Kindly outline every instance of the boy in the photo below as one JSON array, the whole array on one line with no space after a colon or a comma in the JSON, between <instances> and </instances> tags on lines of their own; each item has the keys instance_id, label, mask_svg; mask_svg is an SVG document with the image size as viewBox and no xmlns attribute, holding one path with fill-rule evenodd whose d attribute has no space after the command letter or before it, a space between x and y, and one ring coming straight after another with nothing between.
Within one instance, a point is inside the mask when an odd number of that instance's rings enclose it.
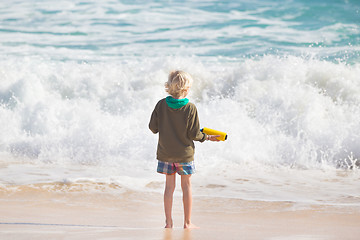
<instances>
[{"instance_id":1,"label":"boy","mask_svg":"<svg viewBox=\"0 0 360 240\"><path fill-rule=\"evenodd\" d=\"M191 222L192 199L191 184L190 176L195 172L194 159L194 141L204 142L206 140L217 141L218 135L208 135L201 132L197 110L194 104L190 103L186 97L192 84L192 78L188 73L181 71L174 71L169 74L168 80L165 84L166 91L171 95L159 101L152 113L149 125L150 130L154 133L159 133L159 137L157 149L157 153L158 165L157 172L166 174L166 181L164 195L164 205L166 221L165 228L173 228L172 213L172 209L173 195L175 188L176 171L181 177L181 184L183 195L184 217L184 228L197 228Z\"/></svg>"}]
</instances>

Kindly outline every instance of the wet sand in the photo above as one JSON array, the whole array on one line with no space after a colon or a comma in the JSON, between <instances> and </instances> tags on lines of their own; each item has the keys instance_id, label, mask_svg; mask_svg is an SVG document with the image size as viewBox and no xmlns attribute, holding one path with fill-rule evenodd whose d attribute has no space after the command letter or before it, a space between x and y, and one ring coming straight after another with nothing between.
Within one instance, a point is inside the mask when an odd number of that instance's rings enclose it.
<instances>
[{"instance_id":1,"label":"wet sand","mask_svg":"<svg viewBox=\"0 0 360 240\"><path fill-rule=\"evenodd\" d=\"M16 193L0 193L0 239L105 239L162 239L166 240L177 239L189 240L194 239L254 239L277 240L303 240L358 239L360 234L360 211L359 207L299 204L290 202L276 202L246 201L237 199L221 198L210 198L194 196L193 221L201 229L186 230L182 229L182 203L180 195L175 197L173 211L175 228L171 230L163 229L164 223L162 195L153 193L125 192L117 196L106 193L50 193L42 191L21 191Z\"/></svg>"}]
</instances>

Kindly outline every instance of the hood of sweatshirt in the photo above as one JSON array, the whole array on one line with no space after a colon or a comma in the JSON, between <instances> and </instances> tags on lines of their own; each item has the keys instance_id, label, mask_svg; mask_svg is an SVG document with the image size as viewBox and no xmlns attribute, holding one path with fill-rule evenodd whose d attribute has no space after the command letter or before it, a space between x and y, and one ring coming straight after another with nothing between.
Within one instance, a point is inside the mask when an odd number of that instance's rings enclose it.
<instances>
[{"instance_id":1,"label":"hood of sweatshirt","mask_svg":"<svg viewBox=\"0 0 360 240\"><path fill-rule=\"evenodd\" d=\"M173 109L178 109L186 105L189 101L189 99L185 98L180 99L176 99L170 96L169 96L167 97L166 98L166 102L169 107Z\"/></svg>"}]
</instances>

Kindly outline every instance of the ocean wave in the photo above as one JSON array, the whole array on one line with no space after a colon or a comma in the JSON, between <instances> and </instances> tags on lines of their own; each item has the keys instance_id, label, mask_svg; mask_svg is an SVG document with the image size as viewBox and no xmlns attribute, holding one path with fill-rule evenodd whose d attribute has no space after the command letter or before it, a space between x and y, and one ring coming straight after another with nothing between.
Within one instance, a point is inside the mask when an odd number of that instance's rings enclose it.
<instances>
[{"instance_id":1,"label":"ocean wave","mask_svg":"<svg viewBox=\"0 0 360 240\"><path fill-rule=\"evenodd\" d=\"M56 162L61 161L92 165L121 163L127 159L134 159L134 163L145 161L153 161L148 156L154 156L156 140L147 129L148 119L157 100L164 96L163 83L171 69L185 69L193 75L195 80L190 97L198 106L202 125L229 132L229 140L226 145L208 146L201 146L199 152L206 155L208 150L214 157L224 148L228 155L218 157L238 163L249 160L264 163L308 167L327 165L358 167L360 126L359 115L359 98L360 86L357 78L360 74L359 65L334 64L334 63L291 56L285 57L268 56L257 59L245 59L239 63L201 62L201 58L184 58L146 59L139 61L124 63L113 63L85 64L61 62L49 62L37 59L26 59L1 62L1 76L3 80L0 86L1 136L0 151L42 162Z\"/></svg>"}]
</instances>

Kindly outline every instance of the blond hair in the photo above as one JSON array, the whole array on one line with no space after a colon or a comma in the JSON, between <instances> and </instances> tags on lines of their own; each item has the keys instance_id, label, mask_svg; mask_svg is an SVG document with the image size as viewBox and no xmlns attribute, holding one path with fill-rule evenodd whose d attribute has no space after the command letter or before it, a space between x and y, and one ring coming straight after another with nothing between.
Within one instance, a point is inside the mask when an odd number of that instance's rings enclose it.
<instances>
[{"instance_id":1,"label":"blond hair","mask_svg":"<svg viewBox=\"0 0 360 240\"><path fill-rule=\"evenodd\" d=\"M165 84L165 89L167 93L176 98L178 98L183 97L186 91L191 87L193 80L190 74L187 73L179 70L170 72L168 77L168 81Z\"/></svg>"}]
</instances>

